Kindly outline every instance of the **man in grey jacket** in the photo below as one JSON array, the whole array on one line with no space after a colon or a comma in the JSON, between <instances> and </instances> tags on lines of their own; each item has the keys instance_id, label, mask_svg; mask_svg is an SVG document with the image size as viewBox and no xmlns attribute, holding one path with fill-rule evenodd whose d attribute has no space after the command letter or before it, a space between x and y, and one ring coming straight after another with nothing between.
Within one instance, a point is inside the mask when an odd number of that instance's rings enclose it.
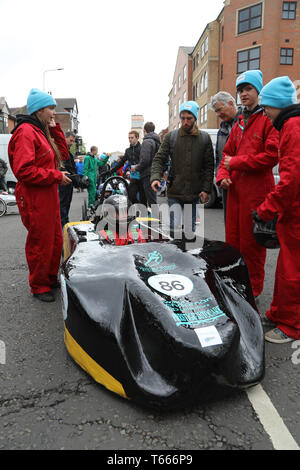
<instances>
[{"instance_id":1,"label":"man in grey jacket","mask_svg":"<svg viewBox=\"0 0 300 470\"><path fill-rule=\"evenodd\" d=\"M152 204L156 204L156 192L152 188L150 182L150 178L152 162L153 158L158 150L160 146L160 138L154 131L156 126L151 122L147 122L144 126L144 139L141 147L139 163L130 168L133 171L139 171L142 183L146 197L148 207L151 207Z\"/></svg>"},{"instance_id":2,"label":"man in grey jacket","mask_svg":"<svg viewBox=\"0 0 300 470\"><path fill-rule=\"evenodd\" d=\"M192 231L195 232L195 225L197 209L197 204L207 202L212 188L214 173L214 156L212 143L210 137L207 133L200 131L197 126L197 120L199 107L197 103L193 101L186 101L180 107L179 112L181 123L180 129L171 132L166 135L160 147L153 160L150 180L153 190L156 191L160 187L160 183L165 166L170 158L171 162L168 179L169 181L167 193L169 207L172 208L172 206L184 208L185 204L192 206ZM170 217L170 223L171 229L175 228L180 230L179 211L172 212L171 208ZM176 140L172 146L172 137L176 131L177 133Z\"/></svg>"}]
</instances>

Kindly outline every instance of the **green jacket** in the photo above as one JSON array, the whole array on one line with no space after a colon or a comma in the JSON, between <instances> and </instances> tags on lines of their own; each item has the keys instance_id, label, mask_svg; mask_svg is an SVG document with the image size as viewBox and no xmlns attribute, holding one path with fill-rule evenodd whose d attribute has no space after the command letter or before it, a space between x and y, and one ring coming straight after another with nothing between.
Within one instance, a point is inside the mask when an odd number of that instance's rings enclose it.
<instances>
[{"instance_id":1,"label":"green jacket","mask_svg":"<svg viewBox=\"0 0 300 470\"><path fill-rule=\"evenodd\" d=\"M171 162L169 173L169 179L171 182L167 191L168 196L187 203L194 202L202 191L209 193L211 192L214 175L214 152L210 136L208 136L208 143L205 145L201 134L196 124L191 133L187 134L181 127L172 153L170 147L171 132L166 135L158 151L153 159L150 179L151 183L155 180L161 181L163 173L170 156Z\"/></svg>"},{"instance_id":2,"label":"green jacket","mask_svg":"<svg viewBox=\"0 0 300 470\"><path fill-rule=\"evenodd\" d=\"M91 181L97 182L97 167L99 166L101 167L106 164L109 158L110 157L106 156L108 158L104 158L100 160L96 157L90 154L87 154L84 160L84 163L83 176L88 176Z\"/></svg>"}]
</instances>

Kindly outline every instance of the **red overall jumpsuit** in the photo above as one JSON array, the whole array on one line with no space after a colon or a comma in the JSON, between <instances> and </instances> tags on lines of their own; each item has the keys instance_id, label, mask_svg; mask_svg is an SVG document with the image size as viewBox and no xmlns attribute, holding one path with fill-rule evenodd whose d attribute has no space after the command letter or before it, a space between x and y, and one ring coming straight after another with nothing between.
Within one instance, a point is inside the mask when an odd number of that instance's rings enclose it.
<instances>
[{"instance_id":1,"label":"red overall jumpsuit","mask_svg":"<svg viewBox=\"0 0 300 470\"><path fill-rule=\"evenodd\" d=\"M41 129L29 123L22 123L11 136L8 151L11 167L18 181L15 191L16 199L22 221L28 232L25 248L26 257L29 269L29 282L32 294L40 294L51 290L50 286L57 282L57 276L60 263L62 244L62 235L58 191L58 185L62 180L62 173L56 169L56 158L55 153ZM54 139L63 160L66 160L69 156L68 146L59 123L54 127L49 128L51 135Z\"/></svg>"},{"instance_id":2,"label":"red overall jumpsuit","mask_svg":"<svg viewBox=\"0 0 300 470\"><path fill-rule=\"evenodd\" d=\"M265 198L268 193L274 189L275 185L272 169L278 162L278 132L267 117L263 115L263 111L260 109L251 115L246 126L242 115L238 119L223 150L223 158L220 164L216 179L218 185L225 178L230 178L232 183L229 187L227 195L226 228L226 242L239 250L243 255L249 271L254 296L258 296L262 292L265 274L264 269L266 254L266 249L257 243L253 235L253 220L251 214ZM224 156L231 156L229 172L224 165Z\"/></svg>"},{"instance_id":3,"label":"red overall jumpsuit","mask_svg":"<svg viewBox=\"0 0 300 470\"><path fill-rule=\"evenodd\" d=\"M274 290L274 294L270 309L266 314L269 319L288 336L300 340L300 116L295 116L285 121L280 131L279 158L279 167L280 181L273 192L268 195L265 200L257 209L259 216L266 221L273 219L279 212L279 216L276 229L280 243L280 251L278 256Z\"/></svg>"}]
</instances>

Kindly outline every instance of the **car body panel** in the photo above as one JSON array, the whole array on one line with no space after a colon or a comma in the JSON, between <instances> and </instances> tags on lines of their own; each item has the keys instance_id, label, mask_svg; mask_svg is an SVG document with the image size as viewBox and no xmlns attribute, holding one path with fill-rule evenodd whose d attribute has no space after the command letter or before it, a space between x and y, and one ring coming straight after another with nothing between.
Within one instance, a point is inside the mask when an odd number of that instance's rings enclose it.
<instances>
[{"instance_id":1,"label":"car body panel","mask_svg":"<svg viewBox=\"0 0 300 470\"><path fill-rule=\"evenodd\" d=\"M117 394L147 406L171 408L186 404L205 396L217 387L244 388L258 383L264 376L264 343L262 326L255 304L245 263L239 252L225 243L216 241L205 241L203 247L186 251L186 244L182 241L151 241L122 246L111 245L101 238L90 222L67 224L65 231L65 258L61 274L62 299L65 327L65 340L68 351L75 361L98 382Z\"/></svg>"}]
</instances>

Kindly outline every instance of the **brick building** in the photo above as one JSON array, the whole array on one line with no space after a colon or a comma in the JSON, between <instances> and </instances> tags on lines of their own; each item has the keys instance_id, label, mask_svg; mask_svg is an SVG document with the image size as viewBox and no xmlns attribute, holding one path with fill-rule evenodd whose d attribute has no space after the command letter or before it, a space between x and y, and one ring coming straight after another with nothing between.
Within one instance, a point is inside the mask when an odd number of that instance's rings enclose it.
<instances>
[{"instance_id":1,"label":"brick building","mask_svg":"<svg viewBox=\"0 0 300 470\"><path fill-rule=\"evenodd\" d=\"M208 113L208 105L210 97L215 94L218 90L219 53L219 24L217 20L208 24L204 30L191 54L192 58L192 99L198 103L200 110L199 109L198 126L200 128L215 128L217 125L217 119L215 115L211 113Z\"/></svg>"},{"instance_id":2,"label":"brick building","mask_svg":"<svg viewBox=\"0 0 300 470\"><path fill-rule=\"evenodd\" d=\"M169 97L169 131L179 126L178 107L183 101L193 99L198 102L200 108L198 124L202 128L217 128L219 124L213 111L209 109L210 97L220 90L226 91L236 97L235 81L238 75L243 72L250 69L262 69L264 85L277 76L288 75L298 88L300 98L300 0L294 1L272 0L224 0L224 6L217 18L206 26L194 48L179 47L172 88ZM186 66L186 87L179 87L184 63Z\"/></svg>"},{"instance_id":3,"label":"brick building","mask_svg":"<svg viewBox=\"0 0 300 470\"><path fill-rule=\"evenodd\" d=\"M180 105L185 101L192 99L192 59L191 54L194 48L190 47L179 47L175 69L173 77L173 81L171 90L169 94L169 131L179 127L179 121L180 123L178 112Z\"/></svg>"},{"instance_id":4,"label":"brick building","mask_svg":"<svg viewBox=\"0 0 300 470\"><path fill-rule=\"evenodd\" d=\"M219 17L220 30L219 41L219 56L220 60L219 75L219 89L228 91L234 96L236 95L235 86L236 77L241 73L249 69L262 69L264 84L278 76L288 75L292 81L300 80L300 1L264 0L259 1L239 0L225 0L223 12Z\"/></svg>"}]
</instances>

